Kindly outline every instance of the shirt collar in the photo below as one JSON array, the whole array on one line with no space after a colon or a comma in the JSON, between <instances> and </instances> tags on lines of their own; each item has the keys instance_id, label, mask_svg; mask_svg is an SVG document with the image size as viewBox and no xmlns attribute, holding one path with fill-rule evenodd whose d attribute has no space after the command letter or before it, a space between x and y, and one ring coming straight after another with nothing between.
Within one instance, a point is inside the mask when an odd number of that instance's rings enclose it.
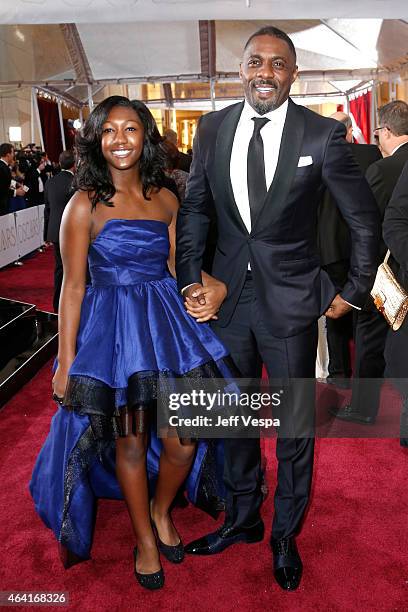
<instances>
[{"instance_id":1,"label":"shirt collar","mask_svg":"<svg viewBox=\"0 0 408 612\"><path fill-rule=\"evenodd\" d=\"M73 177L74 175L74 174L71 170L67 169L61 169L61 172L67 172L71 174Z\"/></svg>"},{"instance_id":2,"label":"shirt collar","mask_svg":"<svg viewBox=\"0 0 408 612\"><path fill-rule=\"evenodd\" d=\"M8 167L9 167L8 163L2 158L0 158L1 161Z\"/></svg>"},{"instance_id":3,"label":"shirt collar","mask_svg":"<svg viewBox=\"0 0 408 612\"><path fill-rule=\"evenodd\" d=\"M263 117L268 119L275 124L279 123L283 124L286 118L287 111L288 107L288 98L283 104L276 109L265 114L261 115L254 110L246 100L245 100L243 109L241 115L241 120L246 121L251 121L252 117Z\"/></svg>"},{"instance_id":4,"label":"shirt collar","mask_svg":"<svg viewBox=\"0 0 408 612\"><path fill-rule=\"evenodd\" d=\"M394 149L391 154L392 155L394 155L397 150L403 146L407 144L408 144L408 141L405 141L400 144L395 148Z\"/></svg>"}]
</instances>

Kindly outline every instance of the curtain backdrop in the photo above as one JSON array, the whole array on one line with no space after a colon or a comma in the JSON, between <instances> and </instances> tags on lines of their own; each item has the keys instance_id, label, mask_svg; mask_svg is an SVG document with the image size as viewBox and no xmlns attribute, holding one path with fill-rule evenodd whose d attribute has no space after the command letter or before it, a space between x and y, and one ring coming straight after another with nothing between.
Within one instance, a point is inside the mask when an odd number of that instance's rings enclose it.
<instances>
[{"instance_id":1,"label":"curtain backdrop","mask_svg":"<svg viewBox=\"0 0 408 612\"><path fill-rule=\"evenodd\" d=\"M59 156L63 149L61 135L58 111L58 106L56 102L50 101L40 97L38 97L38 105L42 129L44 141L45 150L48 156L51 161L58 162Z\"/></svg>"},{"instance_id":2,"label":"curtain backdrop","mask_svg":"<svg viewBox=\"0 0 408 612\"><path fill-rule=\"evenodd\" d=\"M350 101L350 112L353 116L357 125L363 136L365 143L370 143L371 129L370 121L371 111L371 90ZM358 142L360 142L358 135L354 134L357 138Z\"/></svg>"}]
</instances>

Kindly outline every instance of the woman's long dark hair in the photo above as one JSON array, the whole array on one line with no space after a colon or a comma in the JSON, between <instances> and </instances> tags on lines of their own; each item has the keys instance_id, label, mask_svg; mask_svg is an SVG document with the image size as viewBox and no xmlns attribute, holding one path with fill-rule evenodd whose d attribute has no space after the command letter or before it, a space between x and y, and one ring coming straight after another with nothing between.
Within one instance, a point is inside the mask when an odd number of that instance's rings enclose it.
<instances>
[{"instance_id":1,"label":"woman's long dark hair","mask_svg":"<svg viewBox=\"0 0 408 612\"><path fill-rule=\"evenodd\" d=\"M117 106L131 107L138 115L144 127L144 142L143 149L139 164L139 169L144 198L149 200L148 193L151 188L160 188L163 184L166 161L166 155L162 144L163 140L158 130L154 119L151 113L144 103L138 100L133 100L120 96L111 96L102 101L92 112L87 120L81 133L77 133L76 144L78 156L78 165L74 184L76 189L88 192L93 208L100 202L112 206L111 200L116 192L108 165L102 153L101 145L103 126L111 110Z\"/></svg>"}]
</instances>

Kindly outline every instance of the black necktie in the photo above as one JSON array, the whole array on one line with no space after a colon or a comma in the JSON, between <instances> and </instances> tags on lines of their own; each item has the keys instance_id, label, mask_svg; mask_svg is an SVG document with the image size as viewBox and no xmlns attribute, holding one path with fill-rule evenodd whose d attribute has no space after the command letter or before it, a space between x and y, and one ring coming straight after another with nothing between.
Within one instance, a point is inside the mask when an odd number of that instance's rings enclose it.
<instances>
[{"instance_id":1,"label":"black necktie","mask_svg":"<svg viewBox=\"0 0 408 612\"><path fill-rule=\"evenodd\" d=\"M270 119L259 117L253 117L254 125L253 133L248 147L247 168L247 174L248 194L252 226L264 202L267 192L265 173L264 154L264 149L262 137L260 131Z\"/></svg>"}]
</instances>

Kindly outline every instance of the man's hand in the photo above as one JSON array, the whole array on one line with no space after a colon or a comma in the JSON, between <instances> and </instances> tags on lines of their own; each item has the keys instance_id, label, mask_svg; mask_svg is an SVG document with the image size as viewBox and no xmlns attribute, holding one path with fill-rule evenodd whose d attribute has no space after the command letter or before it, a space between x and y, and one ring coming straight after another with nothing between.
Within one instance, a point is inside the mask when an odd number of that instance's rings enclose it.
<instances>
[{"instance_id":1,"label":"man's hand","mask_svg":"<svg viewBox=\"0 0 408 612\"><path fill-rule=\"evenodd\" d=\"M24 196L25 194L25 192L23 188L21 187L17 187L15 191L16 196Z\"/></svg>"},{"instance_id":2,"label":"man's hand","mask_svg":"<svg viewBox=\"0 0 408 612\"><path fill-rule=\"evenodd\" d=\"M208 321L211 319L217 320L216 314L219 310L227 294L227 288L224 283L208 276L204 287L199 284L195 284L184 291L183 295L185 299L185 306L188 313L200 323Z\"/></svg>"},{"instance_id":3,"label":"man's hand","mask_svg":"<svg viewBox=\"0 0 408 612\"><path fill-rule=\"evenodd\" d=\"M338 293L333 300L327 311L325 312L325 316L332 319L336 319L340 318L352 310L352 308Z\"/></svg>"},{"instance_id":4,"label":"man's hand","mask_svg":"<svg viewBox=\"0 0 408 612\"><path fill-rule=\"evenodd\" d=\"M200 304L201 305L205 305L206 301L205 300L204 289L202 285L198 283L196 283L184 290L182 294L185 300L189 299L189 300Z\"/></svg>"}]
</instances>

